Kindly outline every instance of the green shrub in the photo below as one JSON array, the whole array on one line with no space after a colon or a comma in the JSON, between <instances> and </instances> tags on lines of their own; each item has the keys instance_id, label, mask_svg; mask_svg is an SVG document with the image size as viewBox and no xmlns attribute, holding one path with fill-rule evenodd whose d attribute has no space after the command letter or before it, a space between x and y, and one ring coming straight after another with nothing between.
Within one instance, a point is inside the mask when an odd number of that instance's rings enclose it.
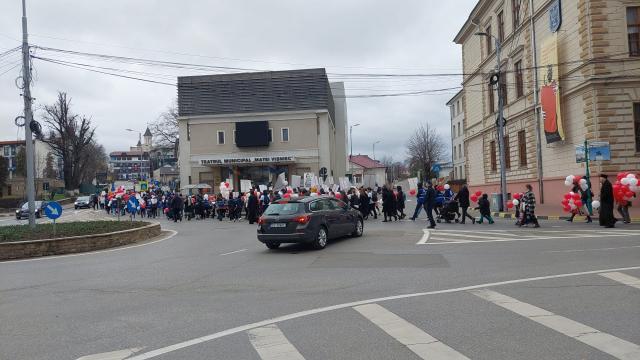
<instances>
[{"instance_id":1,"label":"green shrub","mask_svg":"<svg viewBox=\"0 0 640 360\"><path fill-rule=\"evenodd\" d=\"M85 222L65 222L56 224L56 238L74 236L98 234L137 228L147 225L150 223L138 221L89 221ZM28 225L24 225L4 226L0 227L0 242L23 241L53 238L53 224L49 223L45 224L37 224L34 230L30 229Z\"/></svg>"}]
</instances>

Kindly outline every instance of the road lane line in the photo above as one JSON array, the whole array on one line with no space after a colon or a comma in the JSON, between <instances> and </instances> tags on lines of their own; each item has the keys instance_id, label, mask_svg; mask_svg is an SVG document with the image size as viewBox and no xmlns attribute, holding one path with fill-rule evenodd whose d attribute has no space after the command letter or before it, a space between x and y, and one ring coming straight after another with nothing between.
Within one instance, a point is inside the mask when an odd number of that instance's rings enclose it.
<instances>
[{"instance_id":1,"label":"road lane line","mask_svg":"<svg viewBox=\"0 0 640 360\"><path fill-rule=\"evenodd\" d=\"M307 310L288 314L260 321L239 326L177 343L160 348L132 357L126 360L146 360L192 346L256 328L313 315L367 304L432 295L453 293L483 288L553 279L598 274L608 272L635 270L640 270L639 266L621 268L596 270L581 272L560 274L517 279L448 289L389 296L340 304Z\"/></svg>"},{"instance_id":2,"label":"road lane line","mask_svg":"<svg viewBox=\"0 0 640 360\"><path fill-rule=\"evenodd\" d=\"M448 243L472 243L476 241L470 240L453 240L453 241L449 238L443 238L434 236L430 238L431 240L440 241ZM427 244L421 244L424 245L429 245ZM433 244L433 241L432 243L429 244Z\"/></svg>"},{"instance_id":3,"label":"road lane line","mask_svg":"<svg viewBox=\"0 0 640 360\"><path fill-rule=\"evenodd\" d=\"M83 356L75 360L122 360L144 349L144 347L138 347L136 348L132 348L121 350L91 355Z\"/></svg>"},{"instance_id":4,"label":"road lane line","mask_svg":"<svg viewBox=\"0 0 640 360\"><path fill-rule=\"evenodd\" d=\"M543 309L488 289L471 290L470 293L501 307L531 320L572 338L619 359L631 360L634 359L640 359L640 346L570 319L553 313Z\"/></svg>"},{"instance_id":5,"label":"road lane line","mask_svg":"<svg viewBox=\"0 0 640 360\"><path fill-rule=\"evenodd\" d=\"M360 305L353 308L370 321L396 340L406 346L422 359L443 360L468 360L470 359L430 335L419 328L381 306L377 304Z\"/></svg>"},{"instance_id":6,"label":"road lane line","mask_svg":"<svg viewBox=\"0 0 640 360\"><path fill-rule=\"evenodd\" d=\"M238 250L226 253L220 254L218 255L220 256L224 256L237 253L243 252L249 250L247 249L241 249L239 250Z\"/></svg>"},{"instance_id":7,"label":"road lane line","mask_svg":"<svg viewBox=\"0 0 640 360\"><path fill-rule=\"evenodd\" d=\"M174 230L170 230L166 229L170 234L163 238L149 242L144 243L135 245L114 248L112 249L89 252L73 254L62 255L33 258L12 260L4 261L0 261L0 265L7 264L25 262L38 261L51 260L69 257L85 256L111 252L119 251L145 246L157 243L167 240L173 237L179 233Z\"/></svg>"},{"instance_id":8,"label":"road lane line","mask_svg":"<svg viewBox=\"0 0 640 360\"><path fill-rule=\"evenodd\" d=\"M539 240L558 239L572 239L595 238L599 238L602 236L598 234L592 235L584 235L580 234L579 236L554 236L546 237L524 238L511 238L503 239L485 240L465 241L461 241L457 240L437 243L433 242L426 244L427 245L457 244L480 243L504 242L525 241ZM609 235L609 237L629 237L637 234L618 234L616 235Z\"/></svg>"},{"instance_id":9,"label":"road lane line","mask_svg":"<svg viewBox=\"0 0 640 360\"><path fill-rule=\"evenodd\" d=\"M603 273L598 275L605 277L623 284L629 286L640 289L640 279L620 272L611 272L609 273Z\"/></svg>"},{"instance_id":10,"label":"road lane line","mask_svg":"<svg viewBox=\"0 0 640 360\"><path fill-rule=\"evenodd\" d=\"M423 235L421 239L415 244L419 245L426 244L430 237L430 231L426 229L423 229Z\"/></svg>"},{"instance_id":11,"label":"road lane line","mask_svg":"<svg viewBox=\"0 0 640 360\"><path fill-rule=\"evenodd\" d=\"M304 358L292 344L288 340L276 324L248 330L247 332L250 341L262 360L304 360Z\"/></svg>"},{"instance_id":12,"label":"road lane line","mask_svg":"<svg viewBox=\"0 0 640 360\"><path fill-rule=\"evenodd\" d=\"M435 234L436 235L452 236L457 237L457 236L464 237L481 239L496 240L502 239L503 238L498 238L494 236L492 237L484 236L480 235L476 235L453 233L437 231ZM504 234L507 235L513 236L512 234Z\"/></svg>"},{"instance_id":13,"label":"road lane line","mask_svg":"<svg viewBox=\"0 0 640 360\"><path fill-rule=\"evenodd\" d=\"M565 253L578 252L599 251L614 250L621 249L640 248L640 245L636 246L632 246L614 247L604 248L584 249L578 249L564 250L548 251L544 251L547 253Z\"/></svg>"}]
</instances>

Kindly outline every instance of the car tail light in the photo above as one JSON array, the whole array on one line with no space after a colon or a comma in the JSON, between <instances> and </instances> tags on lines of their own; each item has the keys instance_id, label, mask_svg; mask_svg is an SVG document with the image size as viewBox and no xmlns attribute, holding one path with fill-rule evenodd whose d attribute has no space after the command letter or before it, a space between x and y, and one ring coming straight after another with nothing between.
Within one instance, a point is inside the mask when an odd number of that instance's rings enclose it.
<instances>
[{"instance_id":1,"label":"car tail light","mask_svg":"<svg viewBox=\"0 0 640 360\"><path fill-rule=\"evenodd\" d=\"M300 224L307 224L310 220L310 215L303 215L295 218L295 221Z\"/></svg>"},{"instance_id":2,"label":"car tail light","mask_svg":"<svg viewBox=\"0 0 640 360\"><path fill-rule=\"evenodd\" d=\"M260 216L258 220L258 225L263 225L265 222L265 220L263 216Z\"/></svg>"}]
</instances>

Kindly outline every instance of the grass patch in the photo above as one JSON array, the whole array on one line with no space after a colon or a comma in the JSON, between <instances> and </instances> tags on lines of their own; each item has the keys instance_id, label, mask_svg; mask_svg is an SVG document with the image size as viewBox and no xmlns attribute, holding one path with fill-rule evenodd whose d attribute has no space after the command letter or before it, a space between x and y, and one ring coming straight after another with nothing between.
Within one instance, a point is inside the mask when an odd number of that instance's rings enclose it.
<instances>
[{"instance_id":1,"label":"grass patch","mask_svg":"<svg viewBox=\"0 0 640 360\"><path fill-rule=\"evenodd\" d=\"M89 221L85 222L65 222L56 224L56 238L74 236L99 234L137 228L147 225L149 223L138 221ZM0 242L26 241L53 238L53 224L48 223L46 224L37 224L35 230L31 230L28 225L0 226Z\"/></svg>"}]
</instances>

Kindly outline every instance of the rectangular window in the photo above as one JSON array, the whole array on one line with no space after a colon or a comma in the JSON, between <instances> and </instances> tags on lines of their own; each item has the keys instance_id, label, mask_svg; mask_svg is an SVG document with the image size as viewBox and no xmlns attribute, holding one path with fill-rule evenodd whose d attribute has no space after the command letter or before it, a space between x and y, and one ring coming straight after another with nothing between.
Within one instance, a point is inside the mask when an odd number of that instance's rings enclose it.
<instances>
[{"instance_id":1,"label":"rectangular window","mask_svg":"<svg viewBox=\"0 0 640 360\"><path fill-rule=\"evenodd\" d=\"M526 167L527 165L527 157L526 144L526 140L525 131L523 130L518 132L518 144L519 162L519 166L522 167Z\"/></svg>"},{"instance_id":2,"label":"rectangular window","mask_svg":"<svg viewBox=\"0 0 640 360\"><path fill-rule=\"evenodd\" d=\"M512 0L512 15L513 31L515 32L517 28L520 24L520 18L521 0Z\"/></svg>"},{"instance_id":3,"label":"rectangular window","mask_svg":"<svg viewBox=\"0 0 640 360\"><path fill-rule=\"evenodd\" d=\"M217 131L217 144L220 145L224 145L225 143L225 132L223 131Z\"/></svg>"},{"instance_id":4,"label":"rectangular window","mask_svg":"<svg viewBox=\"0 0 640 360\"><path fill-rule=\"evenodd\" d=\"M7 185L7 195L10 196L12 195L12 185Z\"/></svg>"},{"instance_id":5,"label":"rectangular window","mask_svg":"<svg viewBox=\"0 0 640 360\"><path fill-rule=\"evenodd\" d=\"M465 177L463 171L463 167L461 166L460 165L459 170L460 178L463 179Z\"/></svg>"},{"instance_id":6,"label":"rectangular window","mask_svg":"<svg viewBox=\"0 0 640 360\"><path fill-rule=\"evenodd\" d=\"M507 135L504 136L505 152L505 169L510 169L510 149L509 136Z\"/></svg>"},{"instance_id":7,"label":"rectangular window","mask_svg":"<svg viewBox=\"0 0 640 360\"><path fill-rule=\"evenodd\" d=\"M627 24L628 38L629 52L630 56L640 56L640 6L633 7L627 7Z\"/></svg>"},{"instance_id":8,"label":"rectangular window","mask_svg":"<svg viewBox=\"0 0 640 360\"><path fill-rule=\"evenodd\" d=\"M457 108L457 113L458 115L462 112L461 111L460 101L457 101L457 106L456 104Z\"/></svg>"},{"instance_id":9,"label":"rectangular window","mask_svg":"<svg viewBox=\"0 0 640 360\"><path fill-rule=\"evenodd\" d=\"M491 141L490 144L490 159L491 171L494 171L494 173L497 169L496 148L496 144L495 141Z\"/></svg>"},{"instance_id":10,"label":"rectangular window","mask_svg":"<svg viewBox=\"0 0 640 360\"><path fill-rule=\"evenodd\" d=\"M495 104L494 93L494 89L493 85L489 84L488 85L488 109L490 114L493 114L495 111Z\"/></svg>"},{"instance_id":11,"label":"rectangular window","mask_svg":"<svg viewBox=\"0 0 640 360\"><path fill-rule=\"evenodd\" d=\"M268 130L268 136L270 144L272 141L273 143L273 130L274 129L270 128Z\"/></svg>"},{"instance_id":12,"label":"rectangular window","mask_svg":"<svg viewBox=\"0 0 640 360\"><path fill-rule=\"evenodd\" d=\"M16 155L16 147L17 146L13 145L11 147L11 155L14 156Z\"/></svg>"},{"instance_id":13,"label":"rectangular window","mask_svg":"<svg viewBox=\"0 0 640 360\"><path fill-rule=\"evenodd\" d=\"M187 123L187 141L190 141L190 124Z\"/></svg>"},{"instance_id":14,"label":"rectangular window","mask_svg":"<svg viewBox=\"0 0 640 360\"><path fill-rule=\"evenodd\" d=\"M455 116L455 106L453 105L450 106L451 118L453 119Z\"/></svg>"},{"instance_id":15,"label":"rectangular window","mask_svg":"<svg viewBox=\"0 0 640 360\"><path fill-rule=\"evenodd\" d=\"M518 99L524 95L523 84L522 62L523 61L520 61L522 60L518 61L514 64L514 68L516 87L516 95Z\"/></svg>"},{"instance_id":16,"label":"rectangular window","mask_svg":"<svg viewBox=\"0 0 640 360\"><path fill-rule=\"evenodd\" d=\"M492 42L493 42L491 25L489 25L488 27L487 25L486 31L485 31L488 36L485 37L486 44L487 56L491 54L493 50L493 46Z\"/></svg>"},{"instance_id":17,"label":"rectangular window","mask_svg":"<svg viewBox=\"0 0 640 360\"><path fill-rule=\"evenodd\" d=\"M635 136L636 152L640 152L640 103L634 103L634 110Z\"/></svg>"},{"instance_id":18,"label":"rectangular window","mask_svg":"<svg viewBox=\"0 0 640 360\"><path fill-rule=\"evenodd\" d=\"M457 159L456 154L456 148L454 145L453 150L453 158L454 160Z\"/></svg>"},{"instance_id":19,"label":"rectangular window","mask_svg":"<svg viewBox=\"0 0 640 360\"><path fill-rule=\"evenodd\" d=\"M506 79L507 75L505 71L500 73L499 81L500 93L500 98L502 99L502 103L505 107L508 103L508 98L507 83Z\"/></svg>"},{"instance_id":20,"label":"rectangular window","mask_svg":"<svg viewBox=\"0 0 640 360\"><path fill-rule=\"evenodd\" d=\"M284 142L289 142L289 128L282 128L281 131L281 141Z\"/></svg>"},{"instance_id":21,"label":"rectangular window","mask_svg":"<svg viewBox=\"0 0 640 360\"><path fill-rule=\"evenodd\" d=\"M452 128L452 138L455 138L456 136L456 125L454 124Z\"/></svg>"},{"instance_id":22,"label":"rectangular window","mask_svg":"<svg viewBox=\"0 0 640 360\"><path fill-rule=\"evenodd\" d=\"M462 146L460 143L458 146L458 154L459 158L462 158L463 155L462 150Z\"/></svg>"},{"instance_id":23,"label":"rectangular window","mask_svg":"<svg viewBox=\"0 0 640 360\"><path fill-rule=\"evenodd\" d=\"M458 133L457 131L458 137L461 136L461 126L459 122L458 125Z\"/></svg>"},{"instance_id":24,"label":"rectangular window","mask_svg":"<svg viewBox=\"0 0 640 360\"><path fill-rule=\"evenodd\" d=\"M10 147L8 146L4 146L4 156L7 157L10 155Z\"/></svg>"},{"instance_id":25,"label":"rectangular window","mask_svg":"<svg viewBox=\"0 0 640 360\"><path fill-rule=\"evenodd\" d=\"M236 143L236 130L233 130L233 134L232 139L234 146Z\"/></svg>"},{"instance_id":26,"label":"rectangular window","mask_svg":"<svg viewBox=\"0 0 640 360\"><path fill-rule=\"evenodd\" d=\"M503 11L500 11L497 16L498 28L498 38L501 44L503 42L505 38L504 27L504 16Z\"/></svg>"}]
</instances>

